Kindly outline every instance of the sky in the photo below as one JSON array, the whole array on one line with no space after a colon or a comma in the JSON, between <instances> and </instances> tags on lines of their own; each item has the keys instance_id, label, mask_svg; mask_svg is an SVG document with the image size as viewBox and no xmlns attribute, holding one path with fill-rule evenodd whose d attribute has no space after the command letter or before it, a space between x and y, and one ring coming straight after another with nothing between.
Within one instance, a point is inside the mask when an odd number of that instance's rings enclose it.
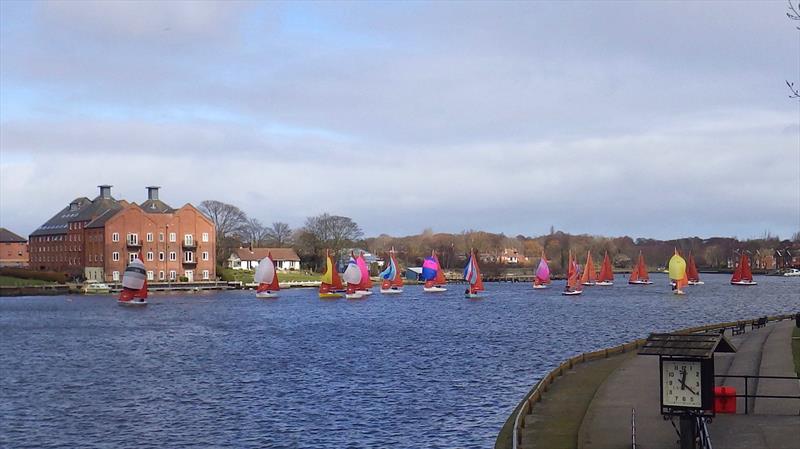
<instances>
[{"instance_id":1,"label":"sky","mask_svg":"<svg viewBox=\"0 0 800 449\"><path fill-rule=\"evenodd\" d=\"M98 184L112 184L114 197L142 203L148 185L161 185L161 199L174 207L214 199L233 204L264 223L282 221L299 228L307 217L325 212L352 217L368 236L416 234L427 228L446 233L472 229L536 236L547 233L551 227L573 233L670 239L685 236L759 237L766 231L787 238L800 229L800 101L790 99L785 80L800 82L800 32L786 16L786 2L329 2L27 2L1 1L0 6L0 225L26 236L76 197L96 197Z\"/></svg>"}]
</instances>

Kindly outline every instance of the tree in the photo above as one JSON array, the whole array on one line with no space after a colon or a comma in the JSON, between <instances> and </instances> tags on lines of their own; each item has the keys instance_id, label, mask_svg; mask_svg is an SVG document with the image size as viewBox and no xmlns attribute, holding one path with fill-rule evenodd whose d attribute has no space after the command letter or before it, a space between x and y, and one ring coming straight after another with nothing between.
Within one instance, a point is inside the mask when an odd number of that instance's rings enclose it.
<instances>
[{"instance_id":1,"label":"tree","mask_svg":"<svg viewBox=\"0 0 800 449\"><path fill-rule=\"evenodd\" d=\"M248 218L244 224L242 230L242 234L243 240L250 242L251 245L256 246L262 246L268 235L268 229L264 227L258 219L254 218Z\"/></svg>"},{"instance_id":2,"label":"tree","mask_svg":"<svg viewBox=\"0 0 800 449\"><path fill-rule=\"evenodd\" d=\"M271 247L282 247L291 245L292 239L292 231L287 223L279 222L273 222L271 226L265 229L265 239Z\"/></svg>"},{"instance_id":3,"label":"tree","mask_svg":"<svg viewBox=\"0 0 800 449\"><path fill-rule=\"evenodd\" d=\"M352 244L364 234L361 229L351 218L323 213L323 214L307 218L304 227L298 235L301 241L304 252L310 253L315 256L315 265L324 249L330 249L332 253L337 254L343 249Z\"/></svg>"},{"instance_id":4,"label":"tree","mask_svg":"<svg viewBox=\"0 0 800 449\"><path fill-rule=\"evenodd\" d=\"M204 200L199 205L199 210L212 220L215 226L217 247L216 251L217 261L221 263L227 258L235 245L236 237L241 237L247 223L247 217L245 213L236 206L215 200Z\"/></svg>"}]
</instances>

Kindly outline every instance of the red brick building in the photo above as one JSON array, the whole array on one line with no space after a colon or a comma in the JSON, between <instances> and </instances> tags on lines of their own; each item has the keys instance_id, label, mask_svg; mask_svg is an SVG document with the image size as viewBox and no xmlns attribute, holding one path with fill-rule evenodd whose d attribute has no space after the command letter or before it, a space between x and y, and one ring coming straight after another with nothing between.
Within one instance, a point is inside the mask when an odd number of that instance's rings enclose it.
<instances>
[{"instance_id":1,"label":"red brick building","mask_svg":"<svg viewBox=\"0 0 800 449\"><path fill-rule=\"evenodd\" d=\"M119 281L126 266L134 258L138 258L145 264L149 281L215 280L215 230L213 222L189 203L175 210L158 198L159 187L148 187L148 199L140 205L111 197L111 186L101 185L99 196L92 200L84 197L75 200L31 234L31 267L42 270L63 271L73 276L113 282Z\"/></svg>"},{"instance_id":2,"label":"red brick building","mask_svg":"<svg viewBox=\"0 0 800 449\"><path fill-rule=\"evenodd\" d=\"M29 257L27 240L5 228L0 228L0 267L27 267L29 263Z\"/></svg>"}]
</instances>

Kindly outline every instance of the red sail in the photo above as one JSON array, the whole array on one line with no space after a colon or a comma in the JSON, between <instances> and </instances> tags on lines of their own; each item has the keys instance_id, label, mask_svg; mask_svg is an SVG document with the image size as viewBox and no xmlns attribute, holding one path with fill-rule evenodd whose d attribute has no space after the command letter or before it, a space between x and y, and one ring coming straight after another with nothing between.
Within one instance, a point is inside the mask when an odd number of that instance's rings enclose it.
<instances>
[{"instance_id":1,"label":"red sail","mask_svg":"<svg viewBox=\"0 0 800 449\"><path fill-rule=\"evenodd\" d=\"M640 250L639 259L637 263L639 271L638 274L638 279L645 281L649 281L649 275L645 261L643 255Z\"/></svg>"},{"instance_id":2,"label":"red sail","mask_svg":"<svg viewBox=\"0 0 800 449\"><path fill-rule=\"evenodd\" d=\"M394 279L391 280L391 286L396 287L403 287L403 279L401 275L401 272L398 265L393 253L391 253L390 256L392 263L394 263L395 269L396 271Z\"/></svg>"},{"instance_id":3,"label":"red sail","mask_svg":"<svg viewBox=\"0 0 800 449\"><path fill-rule=\"evenodd\" d=\"M434 280L434 285L438 286L442 286L447 283L443 273L443 269L434 251L432 255L438 267L436 277Z\"/></svg>"},{"instance_id":4,"label":"red sail","mask_svg":"<svg viewBox=\"0 0 800 449\"><path fill-rule=\"evenodd\" d=\"M742 254L740 262L740 266L742 267L741 272L741 280L748 281L752 282L753 278L751 270L749 258L746 254Z\"/></svg>"},{"instance_id":5,"label":"red sail","mask_svg":"<svg viewBox=\"0 0 800 449\"><path fill-rule=\"evenodd\" d=\"M591 257L591 253L589 250L587 253L587 258L583 274L581 278L581 283L594 283L596 279L596 274L595 274L593 262Z\"/></svg>"},{"instance_id":6,"label":"red sail","mask_svg":"<svg viewBox=\"0 0 800 449\"><path fill-rule=\"evenodd\" d=\"M606 252L603 261L598 279L598 281L603 282L609 282L614 280L613 270L607 250Z\"/></svg>"},{"instance_id":7,"label":"red sail","mask_svg":"<svg viewBox=\"0 0 800 449\"><path fill-rule=\"evenodd\" d=\"M483 285L482 278L478 265L476 256L472 257L473 268L477 275L477 280L475 284L471 286L470 291L472 293L476 293L480 291L484 291L485 289Z\"/></svg>"},{"instance_id":8,"label":"red sail","mask_svg":"<svg viewBox=\"0 0 800 449\"><path fill-rule=\"evenodd\" d=\"M689 260L687 270L687 277L688 281L695 282L699 282L699 273L695 263L694 257L689 253Z\"/></svg>"},{"instance_id":9,"label":"red sail","mask_svg":"<svg viewBox=\"0 0 800 449\"><path fill-rule=\"evenodd\" d=\"M639 280L639 265L641 261L641 254L640 252L640 256L632 270L629 277L629 282L635 282Z\"/></svg>"},{"instance_id":10,"label":"red sail","mask_svg":"<svg viewBox=\"0 0 800 449\"><path fill-rule=\"evenodd\" d=\"M731 282L739 282L742 280L742 276L743 266L742 261L744 257L744 255L742 255L738 264L735 269L731 279Z\"/></svg>"}]
</instances>

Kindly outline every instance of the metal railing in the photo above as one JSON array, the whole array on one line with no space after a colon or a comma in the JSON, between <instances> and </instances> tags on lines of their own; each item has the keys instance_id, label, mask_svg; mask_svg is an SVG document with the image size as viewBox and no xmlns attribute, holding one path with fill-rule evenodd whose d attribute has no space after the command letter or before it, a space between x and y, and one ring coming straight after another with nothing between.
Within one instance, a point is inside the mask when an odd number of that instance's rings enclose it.
<instances>
[{"instance_id":1,"label":"metal railing","mask_svg":"<svg viewBox=\"0 0 800 449\"><path fill-rule=\"evenodd\" d=\"M744 394L731 395L731 397L741 398L745 398L745 414L749 414L749 398L756 398L787 399L800 399L800 395L793 396L789 395L767 395L749 394L749 390L748 379L768 379L791 380L799 381L800 377L796 376L780 376L758 375L724 375L720 374L713 377L718 378L743 378L745 381Z\"/></svg>"}]
</instances>

